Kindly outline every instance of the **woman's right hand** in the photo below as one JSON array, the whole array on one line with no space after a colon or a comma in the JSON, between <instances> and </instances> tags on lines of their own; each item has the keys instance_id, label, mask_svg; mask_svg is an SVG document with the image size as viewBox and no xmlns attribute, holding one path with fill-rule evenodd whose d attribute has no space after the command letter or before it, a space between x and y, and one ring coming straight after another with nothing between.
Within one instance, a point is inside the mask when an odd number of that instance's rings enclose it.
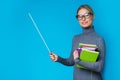
<instances>
[{"instance_id":1,"label":"woman's right hand","mask_svg":"<svg viewBox=\"0 0 120 80\"><path fill-rule=\"evenodd\" d=\"M76 49L73 53L73 55L74 59L79 58L79 55L77 50Z\"/></svg>"},{"instance_id":2,"label":"woman's right hand","mask_svg":"<svg viewBox=\"0 0 120 80\"><path fill-rule=\"evenodd\" d=\"M55 61L53 62L57 61L58 57L57 55L51 52L50 55L50 59L51 57L52 61Z\"/></svg>"}]
</instances>

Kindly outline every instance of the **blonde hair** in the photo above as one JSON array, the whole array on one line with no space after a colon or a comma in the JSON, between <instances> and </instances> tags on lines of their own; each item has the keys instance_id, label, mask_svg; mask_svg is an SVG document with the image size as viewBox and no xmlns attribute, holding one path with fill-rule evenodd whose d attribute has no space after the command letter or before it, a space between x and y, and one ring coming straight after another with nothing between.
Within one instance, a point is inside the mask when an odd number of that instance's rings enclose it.
<instances>
[{"instance_id":1,"label":"blonde hair","mask_svg":"<svg viewBox=\"0 0 120 80\"><path fill-rule=\"evenodd\" d=\"M84 8L85 9L87 9L90 13L91 14L94 16L94 12L90 6L86 4L85 4L83 5L82 5L78 8L77 13L78 15L78 11Z\"/></svg>"}]
</instances>

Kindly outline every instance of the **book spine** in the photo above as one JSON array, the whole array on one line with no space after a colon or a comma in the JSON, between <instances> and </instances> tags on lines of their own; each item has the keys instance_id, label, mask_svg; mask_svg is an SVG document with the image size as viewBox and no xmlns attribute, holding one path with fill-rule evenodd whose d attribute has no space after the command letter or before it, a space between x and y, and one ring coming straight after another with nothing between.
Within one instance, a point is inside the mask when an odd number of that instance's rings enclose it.
<instances>
[{"instance_id":1,"label":"book spine","mask_svg":"<svg viewBox=\"0 0 120 80\"><path fill-rule=\"evenodd\" d=\"M96 45L88 44L79 43L79 47L86 47L97 48L97 46Z\"/></svg>"},{"instance_id":2,"label":"book spine","mask_svg":"<svg viewBox=\"0 0 120 80\"><path fill-rule=\"evenodd\" d=\"M79 57L82 50L82 48L77 48L78 53Z\"/></svg>"},{"instance_id":3,"label":"book spine","mask_svg":"<svg viewBox=\"0 0 120 80\"><path fill-rule=\"evenodd\" d=\"M87 49L92 51L96 51L96 48L87 47L83 47L81 48Z\"/></svg>"}]
</instances>

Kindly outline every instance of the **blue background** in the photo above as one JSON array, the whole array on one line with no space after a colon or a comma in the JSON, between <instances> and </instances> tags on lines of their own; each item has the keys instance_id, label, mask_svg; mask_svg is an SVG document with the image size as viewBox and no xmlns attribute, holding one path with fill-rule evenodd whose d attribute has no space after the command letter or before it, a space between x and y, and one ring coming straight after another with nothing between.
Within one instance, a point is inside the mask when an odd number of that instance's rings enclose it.
<instances>
[{"instance_id":1,"label":"blue background","mask_svg":"<svg viewBox=\"0 0 120 80\"><path fill-rule=\"evenodd\" d=\"M75 17L77 9L81 4L89 4L93 9L95 13L95 17L94 24L96 32L104 38L106 42L106 46L107 52L106 50L105 64L104 68L103 75L104 80L116 80L120 79L119 72L120 74L120 56L119 47L120 35L119 37L120 31L119 32L120 23L119 25L120 13L120 4L119 0L0 0L0 80L73 80L73 67L68 67L61 64L52 62L50 58L49 59L49 54L38 34L33 25L28 15L28 11L29 12L31 13L46 41L46 42L52 51L57 54L65 58L69 57L69 56L71 49L71 44L73 36L77 34L81 33L81 28L78 22Z\"/></svg>"}]
</instances>

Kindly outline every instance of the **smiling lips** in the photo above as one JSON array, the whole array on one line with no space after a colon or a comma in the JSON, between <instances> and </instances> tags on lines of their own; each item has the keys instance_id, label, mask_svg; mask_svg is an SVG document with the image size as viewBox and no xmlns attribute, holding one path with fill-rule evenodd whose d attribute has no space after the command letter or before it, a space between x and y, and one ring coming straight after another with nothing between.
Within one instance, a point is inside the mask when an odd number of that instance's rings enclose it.
<instances>
[{"instance_id":1,"label":"smiling lips","mask_svg":"<svg viewBox=\"0 0 120 80\"><path fill-rule=\"evenodd\" d=\"M82 22L83 25L85 25L89 22L87 21Z\"/></svg>"}]
</instances>

